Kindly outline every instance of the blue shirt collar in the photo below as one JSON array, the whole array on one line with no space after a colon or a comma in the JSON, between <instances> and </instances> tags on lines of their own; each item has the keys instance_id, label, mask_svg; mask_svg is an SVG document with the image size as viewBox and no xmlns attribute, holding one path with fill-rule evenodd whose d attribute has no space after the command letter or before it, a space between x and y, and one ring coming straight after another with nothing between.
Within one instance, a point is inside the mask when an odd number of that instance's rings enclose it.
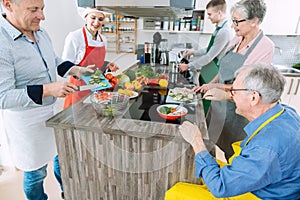
<instances>
[{"instance_id":1,"label":"blue shirt collar","mask_svg":"<svg viewBox=\"0 0 300 200\"><path fill-rule=\"evenodd\" d=\"M249 123L244 129L248 137L253 134L256 129L268 119L277 113L284 108L283 107L279 102L278 104L260 116Z\"/></svg>"}]
</instances>

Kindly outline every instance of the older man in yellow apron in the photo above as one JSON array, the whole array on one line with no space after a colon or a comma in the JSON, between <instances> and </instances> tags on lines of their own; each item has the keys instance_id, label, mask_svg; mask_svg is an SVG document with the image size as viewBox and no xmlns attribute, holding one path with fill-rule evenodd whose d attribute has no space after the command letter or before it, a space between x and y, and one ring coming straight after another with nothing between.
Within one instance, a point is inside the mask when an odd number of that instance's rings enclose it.
<instances>
[{"instance_id":1,"label":"older man in yellow apron","mask_svg":"<svg viewBox=\"0 0 300 200\"><path fill-rule=\"evenodd\" d=\"M209 90L206 95L211 95L214 100L223 95L222 97L231 96L236 105L236 113L247 118L250 122L244 129L248 136L242 141L234 143L233 146L235 153L229 160L229 164L224 165L217 162L207 151L200 132L197 126L185 121L179 128L184 139L191 144L196 154L195 158L196 166L196 177L201 178L206 185L197 185L186 183L178 183L166 192L165 200L170 200L223 199L241 200L262 199L300 199L300 160L299 156L293 156L294 152L300 152L300 117L293 108L280 104L279 102L285 83L284 77L277 72L272 66L246 66L237 71L238 75L230 91L232 95L227 95L226 91L218 89Z\"/></svg>"}]
</instances>

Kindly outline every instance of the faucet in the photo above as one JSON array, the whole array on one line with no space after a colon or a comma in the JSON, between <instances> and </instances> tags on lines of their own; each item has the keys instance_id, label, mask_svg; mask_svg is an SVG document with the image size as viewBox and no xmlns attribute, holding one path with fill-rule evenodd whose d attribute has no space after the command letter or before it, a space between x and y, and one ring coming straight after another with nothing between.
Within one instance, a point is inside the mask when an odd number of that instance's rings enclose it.
<instances>
[{"instance_id":1,"label":"faucet","mask_svg":"<svg viewBox=\"0 0 300 200\"><path fill-rule=\"evenodd\" d=\"M275 49L278 49L279 53L279 55L282 55L282 50L279 46L275 46Z\"/></svg>"},{"instance_id":2,"label":"faucet","mask_svg":"<svg viewBox=\"0 0 300 200\"><path fill-rule=\"evenodd\" d=\"M300 16L299 16L296 26L295 34L297 35L300 21Z\"/></svg>"}]
</instances>

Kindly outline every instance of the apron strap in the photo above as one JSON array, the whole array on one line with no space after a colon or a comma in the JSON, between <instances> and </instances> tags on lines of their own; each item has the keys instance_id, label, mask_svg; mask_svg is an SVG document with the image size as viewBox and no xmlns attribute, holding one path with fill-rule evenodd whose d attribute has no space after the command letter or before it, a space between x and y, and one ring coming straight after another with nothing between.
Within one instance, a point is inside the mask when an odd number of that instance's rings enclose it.
<instances>
[{"instance_id":1,"label":"apron strap","mask_svg":"<svg viewBox=\"0 0 300 200\"><path fill-rule=\"evenodd\" d=\"M212 36L211 37L210 42L209 40L209 44L206 50L207 53L213 45L214 43L215 38L221 28L223 28L225 24L226 24L228 20L226 20L221 26L217 26ZM218 59L216 56L213 60L215 63L216 64L218 63Z\"/></svg>"}]
</instances>

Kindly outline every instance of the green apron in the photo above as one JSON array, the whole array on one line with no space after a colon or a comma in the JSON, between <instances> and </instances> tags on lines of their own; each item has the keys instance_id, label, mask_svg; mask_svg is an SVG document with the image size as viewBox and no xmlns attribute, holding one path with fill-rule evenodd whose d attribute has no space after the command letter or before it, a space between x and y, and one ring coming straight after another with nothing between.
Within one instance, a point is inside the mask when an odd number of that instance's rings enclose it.
<instances>
[{"instance_id":1,"label":"green apron","mask_svg":"<svg viewBox=\"0 0 300 200\"><path fill-rule=\"evenodd\" d=\"M219 68L218 63L218 59L216 56L211 62L206 65L202 67L201 72L199 78L199 84L201 85L209 82L217 75ZM226 21L225 21L222 26L217 26L215 31L211 37L210 41L207 48L206 52L208 52L213 45L214 43L215 38L220 29L228 22ZM210 101L208 100L203 99L203 104L205 115L206 115L210 106Z\"/></svg>"}]
</instances>

